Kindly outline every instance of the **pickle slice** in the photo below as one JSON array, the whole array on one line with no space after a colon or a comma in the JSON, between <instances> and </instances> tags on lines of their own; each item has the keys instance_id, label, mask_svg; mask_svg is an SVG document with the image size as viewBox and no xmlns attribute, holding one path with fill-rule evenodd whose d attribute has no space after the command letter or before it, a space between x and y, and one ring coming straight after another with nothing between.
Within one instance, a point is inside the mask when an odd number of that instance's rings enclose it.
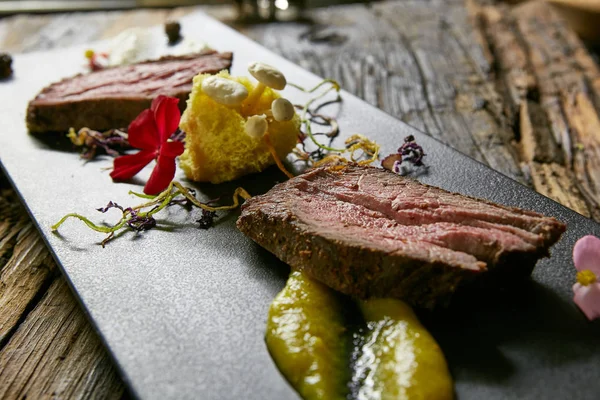
<instances>
[{"instance_id":1,"label":"pickle slice","mask_svg":"<svg viewBox=\"0 0 600 400\"><path fill-rule=\"evenodd\" d=\"M373 299L366 301L360 301L359 306L367 325L359 354L354 366L352 386L357 388L356 397L361 400L412 399L427 400L444 400L454 398L453 385L443 353L433 338L421 324L411 308L403 302L395 299Z\"/></svg>"},{"instance_id":2,"label":"pickle slice","mask_svg":"<svg viewBox=\"0 0 600 400\"><path fill-rule=\"evenodd\" d=\"M345 329L343 302L340 296L334 291L316 281L311 280L300 272L292 272L284 289L276 297L270 307L266 336L267 347L278 368L298 393L306 400L327 399L346 399L350 374L348 363L349 355L349 339Z\"/></svg>"}]
</instances>

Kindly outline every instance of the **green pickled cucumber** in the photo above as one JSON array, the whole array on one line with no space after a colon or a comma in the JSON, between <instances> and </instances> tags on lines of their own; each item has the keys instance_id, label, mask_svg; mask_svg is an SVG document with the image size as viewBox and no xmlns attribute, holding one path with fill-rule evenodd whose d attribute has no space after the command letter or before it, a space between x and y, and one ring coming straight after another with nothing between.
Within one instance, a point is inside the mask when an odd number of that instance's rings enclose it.
<instances>
[{"instance_id":1,"label":"green pickled cucumber","mask_svg":"<svg viewBox=\"0 0 600 400\"><path fill-rule=\"evenodd\" d=\"M310 279L300 272L292 272L284 289L277 295L270 308L266 336L267 347L278 368L298 393L306 400L329 399L346 399L350 374L348 363L349 355L349 341L345 326L343 304L338 294L327 287Z\"/></svg>"},{"instance_id":2,"label":"green pickled cucumber","mask_svg":"<svg viewBox=\"0 0 600 400\"><path fill-rule=\"evenodd\" d=\"M453 385L443 353L433 338L421 324L411 308L403 302L395 299L374 299L358 303L367 325L359 355L354 367L353 384L360 383L356 397L361 400L413 399L426 400L444 400L454 398Z\"/></svg>"}]
</instances>

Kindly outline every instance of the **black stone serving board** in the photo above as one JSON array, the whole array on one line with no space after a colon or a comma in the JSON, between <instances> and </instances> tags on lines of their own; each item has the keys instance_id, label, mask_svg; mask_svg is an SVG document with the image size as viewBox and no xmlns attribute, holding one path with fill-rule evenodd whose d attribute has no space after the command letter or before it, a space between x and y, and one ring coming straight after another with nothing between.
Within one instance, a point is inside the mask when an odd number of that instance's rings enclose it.
<instances>
[{"instance_id":1,"label":"black stone serving board","mask_svg":"<svg viewBox=\"0 0 600 400\"><path fill-rule=\"evenodd\" d=\"M140 191L150 171L149 167L131 184L113 184L106 169L112 162L108 157L86 164L56 136L33 137L27 133L24 122L27 102L45 85L83 70L83 50L89 46L16 56L14 62L15 78L0 86L0 160L5 171L21 197L67 279L116 362L133 395L143 399L283 399L297 397L275 367L263 341L268 305L285 283L289 268L241 234L234 226L238 213L226 214L212 230L197 230L194 216L182 210L171 210L158 229L138 235L128 232L101 248L102 235L91 231L78 221L68 221L56 235L50 228L64 213L77 212L101 221L117 217L94 212L110 200L129 206L140 202L128 194L128 190ZM420 181L454 191L536 211L555 217L569 225L566 233L552 251L552 256L539 263L531 280L485 297L457 300L450 309L421 316L446 353L459 399L598 399L600 386L600 323L587 321L573 303L571 287L576 277L570 254L576 238L589 234L600 236L600 225L572 211L436 141L345 92L342 104L324 110L339 118L343 138L359 131L383 145L382 155L395 151L404 137L412 133L427 151L428 172L418 177ZM180 21L187 36L205 40L218 50L235 52L233 74L245 74L248 62L258 60L278 66L292 82L309 87L321 80L203 14L195 14ZM231 192L237 184L254 194L262 193L283 177L276 169L222 186L196 185L207 199ZM290 87L283 93L295 103L307 98Z\"/></svg>"}]
</instances>

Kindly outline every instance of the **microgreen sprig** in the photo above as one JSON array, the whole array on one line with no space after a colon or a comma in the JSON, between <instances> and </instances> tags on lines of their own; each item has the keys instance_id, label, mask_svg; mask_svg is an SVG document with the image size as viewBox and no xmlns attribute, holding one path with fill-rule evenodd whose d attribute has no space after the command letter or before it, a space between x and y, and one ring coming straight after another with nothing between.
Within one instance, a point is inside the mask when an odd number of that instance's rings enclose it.
<instances>
[{"instance_id":1,"label":"microgreen sprig","mask_svg":"<svg viewBox=\"0 0 600 400\"><path fill-rule=\"evenodd\" d=\"M313 93L317 91L322 87L328 84L332 85L314 97L310 99L303 105L300 117L301 123L304 127L306 134L316 146L323 150L334 152L344 152L346 149L337 149L322 144L317 141L312 131L311 125L312 123L312 113L310 112L310 108L314 103L332 92L337 94L335 101L337 102L341 100L340 94L339 93L341 89L339 84L337 81L327 78L311 89L306 89L298 85L291 83L287 84L305 93Z\"/></svg>"},{"instance_id":2,"label":"microgreen sprig","mask_svg":"<svg viewBox=\"0 0 600 400\"><path fill-rule=\"evenodd\" d=\"M360 165L366 165L370 164L378 159L380 147L377 143L360 134L354 134L345 141L346 151L350 153L350 161L354 162ZM339 153L332 153L313 163L314 168L325 165L343 165L348 163L348 160ZM362 151L362 154L356 155L357 151ZM363 155L368 158L360 159Z\"/></svg>"},{"instance_id":3,"label":"microgreen sprig","mask_svg":"<svg viewBox=\"0 0 600 400\"><path fill-rule=\"evenodd\" d=\"M341 101L340 90L340 86L335 80L329 79L325 79L311 89L306 89L298 85L291 83L287 84L301 91L307 93L314 93L326 85L330 85L329 87L310 99L303 105L296 106L300 110L300 116L301 124L304 128L304 132L300 138L302 147L294 149L294 153L300 161L312 162L313 166L317 166L329 163L346 163L349 161L341 154L346 153L350 153L350 160L363 165L370 164L378 159L380 146L362 135L356 134L348 138L345 142L345 148L336 148L322 144L317 140L316 135L324 135L331 139L337 136L339 132L339 126L335 118L326 116L318 113L318 110L328 103ZM326 133L313 133L311 124L315 124L330 127L330 131ZM320 104L313 109L314 104L332 92L338 94L334 100ZM307 136L317 146L317 150L310 152L306 151L304 140ZM357 151L362 151L362 154L368 158L360 160L356 155Z\"/></svg>"},{"instance_id":4,"label":"microgreen sprig","mask_svg":"<svg viewBox=\"0 0 600 400\"><path fill-rule=\"evenodd\" d=\"M369 139L365 136L360 134L354 134L345 141L346 149L350 154L351 161L358 163L360 165L366 165L372 163L378 159L379 155L380 146L375 142ZM354 155L358 151L362 151L367 158L361 160Z\"/></svg>"},{"instance_id":5,"label":"microgreen sprig","mask_svg":"<svg viewBox=\"0 0 600 400\"><path fill-rule=\"evenodd\" d=\"M251 196L245 189L238 187L234 192L231 205L219 206L208 205L214 201L205 203L201 202L196 198L192 189L185 188L181 183L174 181L162 192L156 196L152 196L131 191L129 193L140 198L150 200L142 204L132 207L124 208L113 202L109 202L107 206L97 210L103 213L113 208L119 209L122 213L121 219L115 225L109 226L96 224L86 217L76 213L70 213L61 218L51 229L55 232L68 218L75 218L80 220L93 230L99 232L109 234L101 243L102 247L115 236L116 232L127 227L138 232L148 230L156 226L154 215L170 205L181 204L182 199L190 204L203 210L203 216L200 228L206 228L207 221L212 222L216 211L232 210L238 208L241 200L248 200Z\"/></svg>"}]
</instances>

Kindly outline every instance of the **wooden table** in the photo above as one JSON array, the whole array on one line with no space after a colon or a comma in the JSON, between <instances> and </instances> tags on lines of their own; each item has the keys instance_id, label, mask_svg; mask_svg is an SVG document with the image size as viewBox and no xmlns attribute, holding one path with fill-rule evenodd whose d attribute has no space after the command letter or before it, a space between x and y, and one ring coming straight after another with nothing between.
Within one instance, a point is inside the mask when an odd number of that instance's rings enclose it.
<instances>
[{"instance_id":1,"label":"wooden table","mask_svg":"<svg viewBox=\"0 0 600 400\"><path fill-rule=\"evenodd\" d=\"M321 8L308 13L309 21L234 26L267 47L319 75L338 80L345 89L474 158L585 215L600 221L600 70L586 49L547 4L530 3L513 8L486 0L461 0L424 2L416 0ZM126 390L94 331L85 317L8 182L0 176L0 398L120 398ZM129 27L159 24L197 10L197 7L171 10L143 10L11 17L0 20L0 49L13 53L49 49L108 38ZM201 9L231 24L235 16L233 6L214 6Z\"/></svg>"}]
</instances>

